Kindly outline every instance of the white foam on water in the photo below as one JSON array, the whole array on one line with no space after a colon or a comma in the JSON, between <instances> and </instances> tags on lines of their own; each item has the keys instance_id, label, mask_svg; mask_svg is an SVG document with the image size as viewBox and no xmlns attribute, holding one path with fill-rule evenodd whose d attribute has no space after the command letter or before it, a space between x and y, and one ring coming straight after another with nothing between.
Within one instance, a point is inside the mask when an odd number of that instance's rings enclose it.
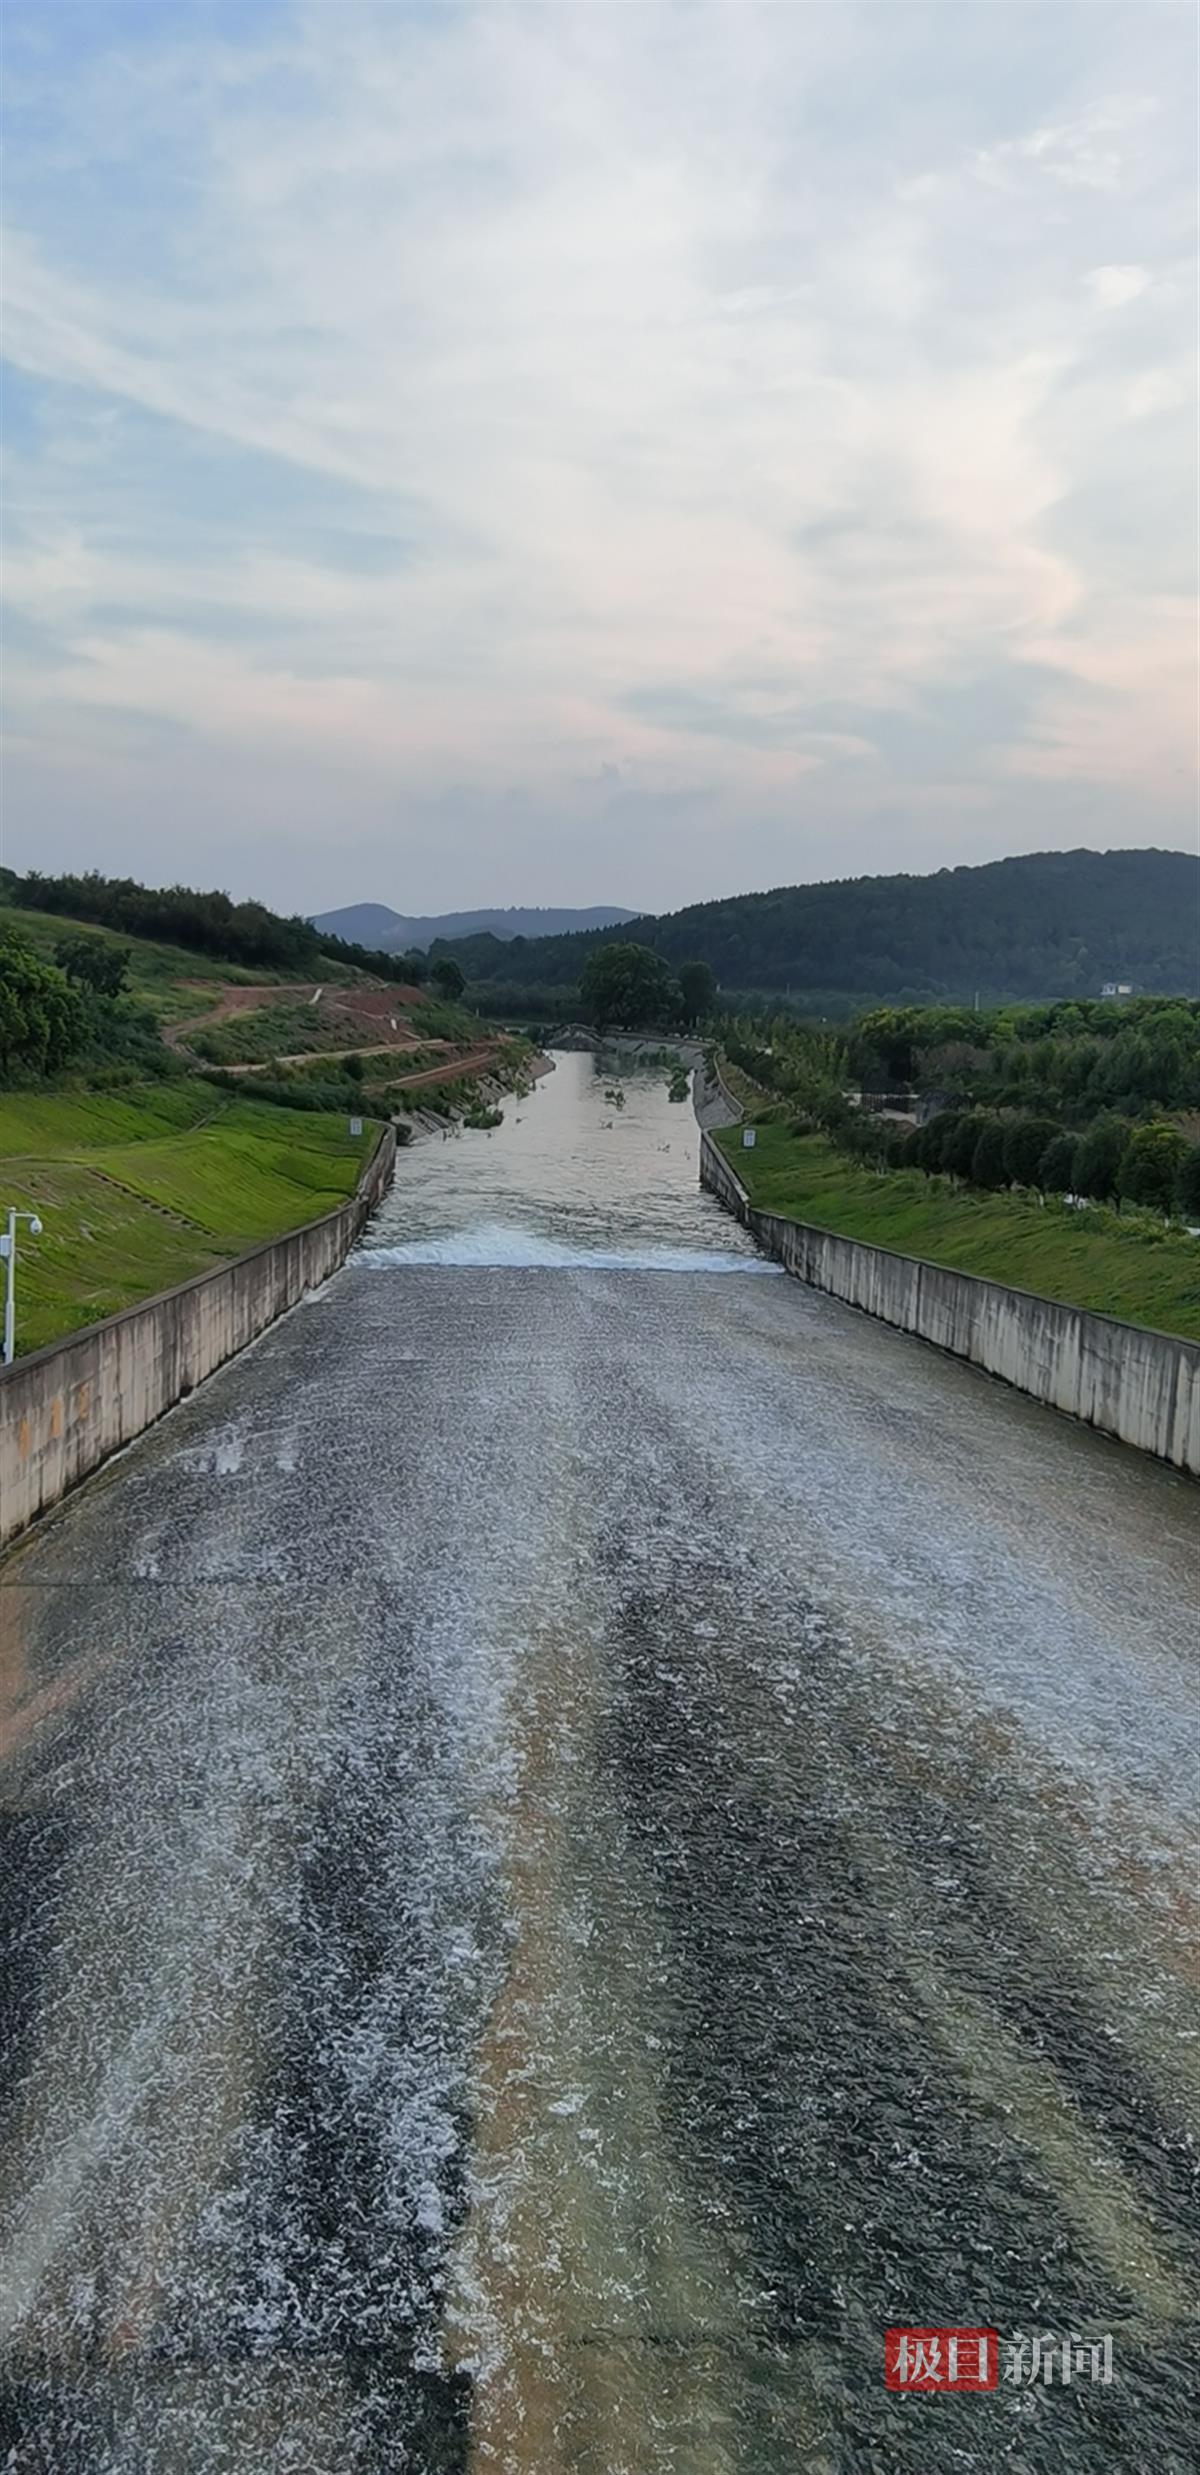
<instances>
[{"instance_id":1,"label":"white foam on water","mask_svg":"<svg viewBox=\"0 0 1200 2475\"><path fill-rule=\"evenodd\" d=\"M500 1222L485 1223L387 1247L364 1248L351 1258L352 1265L372 1270L422 1266L548 1270L583 1270L752 1275L782 1277L782 1268L755 1255L658 1246L628 1248L575 1246L547 1238L532 1230Z\"/></svg>"}]
</instances>

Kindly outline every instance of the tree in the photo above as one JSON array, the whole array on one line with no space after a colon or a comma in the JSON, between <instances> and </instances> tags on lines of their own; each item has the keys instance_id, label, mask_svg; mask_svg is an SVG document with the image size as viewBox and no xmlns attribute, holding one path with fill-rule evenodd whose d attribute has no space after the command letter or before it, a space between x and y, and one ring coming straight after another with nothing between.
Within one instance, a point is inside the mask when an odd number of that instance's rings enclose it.
<instances>
[{"instance_id":1,"label":"tree","mask_svg":"<svg viewBox=\"0 0 1200 2475\"><path fill-rule=\"evenodd\" d=\"M1106 1202L1115 1198L1118 1191L1118 1175L1130 1132L1127 1122L1111 1115L1097 1118L1081 1137L1076 1152L1074 1171L1077 1193L1092 1200Z\"/></svg>"},{"instance_id":2,"label":"tree","mask_svg":"<svg viewBox=\"0 0 1200 2475\"><path fill-rule=\"evenodd\" d=\"M997 1190L1009 1183L1005 1162L1005 1128L1003 1120L990 1116L984 1122L978 1137L972 1161L971 1181L984 1189Z\"/></svg>"},{"instance_id":3,"label":"tree","mask_svg":"<svg viewBox=\"0 0 1200 2475\"><path fill-rule=\"evenodd\" d=\"M1130 1201L1169 1216L1174 1203L1181 1170L1189 1149L1186 1139L1176 1127L1164 1121L1135 1127L1130 1136L1118 1170L1118 1192Z\"/></svg>"},{"instance_id":4,"label":"tree","mask_svg":"<svg viewBox=\"0 0 1200 2475\"><path fill-rule=\"evenodd\" d=\"M597 947L589 956L581 976L581 994L584 1010L600 1031L613 1024L633 1029L671 1023L678 1009L678 991L665 962L647 947L631 943L611 943Z\"/></svg>"},{"instance_id":5,"label":"tree","mask_svg":"<svg viewBox=\"0 0 1200 2475\"><path fill-rule=\"evenodd\" d=\"M461 999L466 986L465 976L460 965L451 956L442 955L435 960L431 968L430 977L433 984L447 1001L456 1002Z\"/></svg>"},{"instance_id":6,"label":"tree","mask_svg":"<svg viewBox=\"0 0 1200 2475\"><path fill-rule=\"evenodd\" d=\"M1189 1146L1180 1165L1176 1200L1181 1215L1188 1221L1194 1223L1200 1220L1200 1142Z\"/></svg>"},{"instance_id":7,"label":"tree","mask_svg":"<svg viewBox=\"0 0 1200 2475\"><path fill-rule=\"evenodd\" d=\"M953 1169L955 1153L961 1130L966 1120L966 1112L948 1109L939 1113L929 1124L929 1142L922 1152L930 1171L948 1173Z\"/></svg>"},{"instance_id":8,"label":"tree","mask_svg":"<svg viewBox=\"0 0 1200 2475\"><path fill-rule=\"evenodd\" d=\"M1027 1115L1010 1120L1004 1130L1004 1166L1009 1182L1018 1186L1033 1187L1038 1185L1041 1162L1048 1145L1059 1130L1053 1120Z\"/></svg>"},{"instance_id":9,"label":"tree","mask_svg":"<svg viewBox=\"0 0 1200 2475\"><path fill-rule=\"evenodd\" d=\"M358 1053L348 1055L342 1060L343 1072L347 1079L360 1084L365 1077L365 1065L363 1057Z\"/></svg>"},{"instance_id":10,"label":"tree","mask_svg":"<svg viewBox=\"0 0 1200 2475\"><path fill-rule=\"evenodd\" d=\"M1078 1140L1065 1130L1054 1135L1047 1145L1041 1160L1037 1182L1043 1192L1054 1194L1066 1194L1076 1192L1073 1173Z\"/></svg>"},{"instance_id":11,"label":"tree","mask_svg":"<svg viewBox=\"0 0 1200 2475\"><path fill-rule=\"evenodd\" d=\"M403 981L410 985L420 987L425 985L429 976L429 966L427 954L422 949L411 949L398 958L398 967Z\"/></svg>"},{"instance_id":12,"label":"tree","mask_svg":"<svg viewBox=\"0 0 1200 2475\"><path fill-rule=\"evenodd\" d=\"M127 983L131 949L114 945L101 938L81 933L60 938L55 947L55 962L71 982L96 994L116 999Z\"/></svg>"},{"instance_id":13,"label":"tree","mask_svg":"<svg viewBox=\"0 0 1200 2475\"><path fill-rule=\"evenodd\" d=\"M711 967L704 961L687 961L680 965L678 977L683 1019L686 1024L693 1025L713 1013L717 990L716 976Z\"/></svg>"},{"instance_id":14,"label":"tree","mask_svg":"<svg viewBox=\"0 0 1200 2475\"><path fill-rule=\"evenodd\" d=\"M885 1164L892 1170L903 1170L917 1166L913 1156L914 1129L895 1120L883 1120L885 1128Z\"/></svg>"},{"instance_id":15,"label":"tree","mask_svg":"<svg viewBox=\"0 0 1200 2475\"><path fill-rule=\"evenodd\" d=\"M984 1112L974 1111L959 1116L952 1121L952 1135L944 1138L940 1147L942 1169L948 1173L967 1181L972 1178L975 1151L981 1134L988 1121Z\"/></svg>"},{"instance_id":16,"label":"tree","mask_svg":"<svg viewBox=\"0 0 1200 2475\"><path fill-rule=\"evenodd\" d=\"M53 1073L83 1046L88 1032L84 1003L60 971L45 961L17 931L0 931L0 1072Z\"/></svg>"}]
</instances>

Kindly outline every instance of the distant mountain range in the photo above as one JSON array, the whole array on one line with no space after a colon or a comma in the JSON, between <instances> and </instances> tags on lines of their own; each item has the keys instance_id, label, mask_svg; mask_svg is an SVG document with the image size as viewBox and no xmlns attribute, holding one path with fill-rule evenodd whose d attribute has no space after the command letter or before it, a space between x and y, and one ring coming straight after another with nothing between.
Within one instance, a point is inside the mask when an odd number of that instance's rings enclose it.
<instances>
[{"instance_id":1,"label":"distant mountain range","mask_svg":"<svg viewBox=\"0 0 1200 2475\"><path fill-rule=\"evenodd\" d=\"M878 876L780 888L694 905L673 914L640 917L621 933L661 954L673 968L690 959L708 962L724 992L838 995L869 999L1096 997L1114 983L1145 993L1197 994L1200 951L1200 860L1188 853L1152 849L1098 852L1081 849L1025 855L923 875ZM471 984L502 1009L507 999L576 989L589 953L613 934L608 930L524 940L478 934L452 948Z\"/></svg>"},{"instance_id":2,"label":"distant mountain range","mask_svg":"<svg viewBox=\"0 0 1200 2475\"><path fill-rule=\"evenodd\" d=\"M493 909L421 916L400 915L384 904L363 903L312 916L312 925L320 931L377 951L394 952L429 948L437 939L459 939L485 933L504 943L515 938L554 937L615 926L631 920L636 914L612 905L580 909L542 907Z\"/></svg>"}]
</instances>

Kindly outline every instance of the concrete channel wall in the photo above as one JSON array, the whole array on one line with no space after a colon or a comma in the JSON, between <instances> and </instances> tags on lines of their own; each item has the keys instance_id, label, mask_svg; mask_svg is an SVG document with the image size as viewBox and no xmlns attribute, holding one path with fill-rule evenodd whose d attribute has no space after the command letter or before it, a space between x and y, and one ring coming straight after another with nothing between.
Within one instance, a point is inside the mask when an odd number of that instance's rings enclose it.
<instances>
[{"instance_id":1,"label":"concrete channel wall","mask_svg":"<svg viewBox=\"0 0 1200 2475\"><path fill-rule=\"evenodd\" d=\"M701 1181L741 1220L759 1244L797 1278L989 1372L1045 1403L1200 1478L1200 1346L757 1210L729 1163L707 1133L701 1132Z\"/></svg>"},{"instance_id":2,"label":"concrete channel wall","mask_svg":"<svg viewBox=\"0 0 1200 2475\"><path fill-rule=\"evenodd\" d=\"M333 1212L191 1280L0 1369L0 1547L7 1543L121 1447L127 1444L342 1265L363 1223L392 1181L396 1147L394 1128L386 1126L350 1200Z\"/></svg>"}]
</instances>

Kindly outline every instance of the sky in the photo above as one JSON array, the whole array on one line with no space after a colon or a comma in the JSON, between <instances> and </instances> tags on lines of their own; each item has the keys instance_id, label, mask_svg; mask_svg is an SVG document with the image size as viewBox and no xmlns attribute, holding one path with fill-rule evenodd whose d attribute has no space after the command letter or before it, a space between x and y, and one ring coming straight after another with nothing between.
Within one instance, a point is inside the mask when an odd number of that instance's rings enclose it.
<instances>
[{"instance_id":1,"label":"sky","mask_svg":"<svg viewBox=\"0 0 1200 2475\"><path fill-rule=\"evenodd\" d=\"M556 6L68 4L5 7L3 853L7 862L219 885L290 911L375 899L408 913L499 903L617 903L651 910L783 882L959 864L1045 847L1193 846L1196 814L1196 16L1188 5Z\"/></svg>"}]
</instances>

